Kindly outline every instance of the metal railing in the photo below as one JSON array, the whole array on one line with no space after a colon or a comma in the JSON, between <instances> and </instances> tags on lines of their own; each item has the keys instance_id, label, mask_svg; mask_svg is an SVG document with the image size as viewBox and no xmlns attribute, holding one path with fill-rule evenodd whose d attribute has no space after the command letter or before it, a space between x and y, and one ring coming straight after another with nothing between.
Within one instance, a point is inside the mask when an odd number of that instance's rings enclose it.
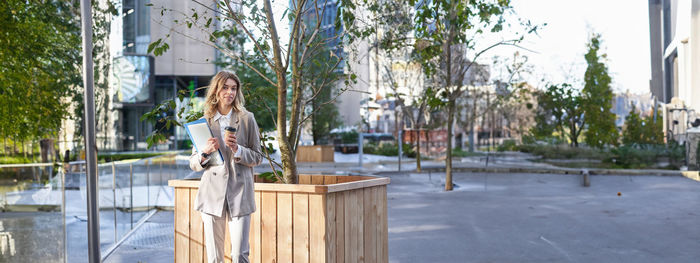
<instances>
[{"instance_id":1,"label":"metal railing","mask_svg":"<svg viewBox=\"0 0 700 263\"><path fill-rule=\"evenodd\" d=\"M74 162L67 164L0 165L0 262L53 261L60 257L65 262L79 262L87 259L87 226L86 177L83 167L85 162ZM159 209L169 210L173 208L173 189L167 186L167 180L184 178L190 173L187 163L187 156L175 153L143 159L112 162L98 165L98 195L101 254L104 261L130 234L136 228ZM45 244L47 238L62 244L58 249L48 251L44 248L36 248L37 244ZM21 240L16 236L23 236Z\"/></svg>"}]
</instances>

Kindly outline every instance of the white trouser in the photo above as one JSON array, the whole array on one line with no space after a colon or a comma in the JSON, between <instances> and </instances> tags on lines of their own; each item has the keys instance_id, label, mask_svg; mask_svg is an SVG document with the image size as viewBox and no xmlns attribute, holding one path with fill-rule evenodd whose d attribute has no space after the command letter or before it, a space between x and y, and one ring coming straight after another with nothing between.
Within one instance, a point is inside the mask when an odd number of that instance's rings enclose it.
<instances>
[{"instance_id":1,"label":"white trouser","mask_svg":"<svg viewBox=\"0 0 700 263\"><path fill-rule=\"evenodd\" d=\"M224 209L224 214L220 217L200 212L203 223L205 243L208 262L213 263L224 263L224 257L225 224L228 223L231 240L231 255L232 263L249 263L249 237L250 215L231 218L228 214L228 209Z\"/></svg>"}]
</instances>

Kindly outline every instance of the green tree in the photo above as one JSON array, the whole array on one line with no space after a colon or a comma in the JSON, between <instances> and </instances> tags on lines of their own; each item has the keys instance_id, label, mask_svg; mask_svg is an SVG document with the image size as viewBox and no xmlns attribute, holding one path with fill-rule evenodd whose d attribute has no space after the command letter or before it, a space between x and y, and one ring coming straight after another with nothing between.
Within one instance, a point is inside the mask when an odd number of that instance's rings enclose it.
<instances>
[{"instance_id":1,"label":"green tree","mask_svg":"<svg viewBox=\"0 0 700 263\"><path fill-rule=\"evenodd\" d=\"M514 39L502 40L482 48L478 45L487 33L499 34L505 26L511 26L505 15L511 8L510 1L456 1L444 0L426 1L410 0L410 5L417 6L415 14L415 30L416 40L415 49L421 59L426 75L430 77L435 76L439 96L430 105L447 111L447 133L446 180L445 191L452 191L452 150L453 126L456 110L456 101L463 95L466 86L484 80L476 79L470 79L465 81L465 77L481 54L497 46L506 45L516 45L523 40L524 34L535 32L538 27L518 20L525 28L523 32L518 32Z\"/></svg>"},{"instance_id":2,"label":"green tree","mask_svg":"<svg viewBox=\"0 0 700 263\"><path fill-rule=\"evenodd\" d=\"M182 14L185 19L174 21L175 26L199 29L209 38L202 39L174 30L174 32L202 42L215 48L225 55L247 67L274 88L276 93L276 108L274 124L276 125L277 141L280 148L281 164L271 161L283 171L282 182L287 183L296 183L298 174L295 155L304 122L310 118L305 109L311 101L307 95L318 92L309 92L307 83L333 83L344 78L347 83L353 79L353 75L342 74L338 75L320 74L318 76L330 76L338 79L329 79L311 82L305 79L303 72L308 63L312 63L313 54L317 53L324 48L321 44L330 39L322 33L321 20L314 17L324 17L325 4L317 1L299 0L292 1L282 17L274 17L271 0L258 1L254 0L232 1L226 0L216 2L216 9L197 1L192 1L208 11L203 12L175 10L164 6L159 7L162 13L169 12ZM226 40L216 21L226 24L231 24L245 33L256 55L264 61L263 67L270 69L275 77L271 78L258 66L251 63L239 54L240 49L232 50L223 44ZM335 20L336 29L343 27L350 36L334 36L342 42L352 42L364 33L355 22L353 12L358 5L350 0L341 0L339 4L338 15ZM156 116L158 112L168 112L159 109L174 107L175 101L158 106L146 116L166 123L166 126L183 124L174 118ZM149 46L149 51L158 56L169 49L168 38L153 41ZM285 43L280 40L278 22L290 24L289 41ZM326 72L338 70L345 61L340 58L336 63L327 65ZM155 133L148 136L149 145L164 138L162 134ZM193 115L187 115L189 120Z\"/></svg>"},{"instance_id":3,"label":"green tree","mask_svg":"<svg viewBox=\"0 0 700 263\"><path fill-rule=\"evenodd\" d=\"M312 92L317 94L311 98L309 110L312 111L307 115L311 117L311 131L314 145L329 144L329 139L330 131L340 125L338 109L335 103L337 96L337 92L335 88L335 83L325 83L321 82L311 83ZM321 55L320 58L316 58L312 65L306 73L312 74L324 71L317 70L319 66L322 67L321 63L335 63L331 61L338 58L332 58L328 56ZM321 79L332 79L335 77L321 77ZM337 72L330 72L326 74L341 74ZM308 76L313 81L314 77Z\"/></svg>"},{"instance_id":4,"label":"green tree","mask_svg":"<svg viewBox=\"0 0 700 263\"><path fill-rule=\"evenodd\" d=\"M217 60L216 64L223 68L234 69L241 81L246 103L245 107L249 111L254 112L259 126L264 131L271 131L275 129L275 113L277 109L276 100L276 88L259 76L257 72L246 66L241 61L222 54ZM241 48L250 42L245 33L235 26L229 26L220 31L222 40L221 44L228 49L237 51L242 60L245 61L257 69L269 79L274 80L275 75L270 68L265 66L265 60L260 56L248 50Z\"/></svg>"},{"instance_id":5,"label":"green tree","mask_svg":"<svg viewBox=\"0 0 700 263\"><path fill-rule=\"evenodd\" d=\"M625 118L624 129L622 135L622 143L625 145L640 144L644 143L643 134L643 121L637 112L636 107L633 103L632 107L629 113Z\"/></svg>"},{"instance_id":6,"label":"green tree","mask_svg":"<svg viewBox=\"0 0 700 263\"><path fill-rule=\"evenodd\" d=\"M658 120L654 121L653 115L642 117L641 118L634 104L630 112L625 119L625 126L622 135L622 143L625 145L659 145L664 144L663 139L663 121L661 116L657 116Z\"/></svg>"},{"instance_id":7,"label":"green tree","mask_svg":"<svg viewBox=\"0 0 700 263\"><path fill-rule=\"evenodd\" d=\"M304 110L304 119L302 119L302 123L309 119L311 123L311 134L314 145L321 145L328 144L331 130L341 125L339 118L339 113L336 104L338 96L344 90L338 88L338 81L342 76L341 68L334 66L341 62L341 58L334 52L333 47L326 43L313 43L320 46L309 55L309 62L302 68L303 80L303 85L308 94L305 95ZM313 36L307 36L308 39Z\"/></svg>"},{"instance_id":8,"label":"green tree","mask_svg":"<svg viewBox=\"0 0 700 263\"><path fill-rule=\"evenodd\" d=\"M590 146L600 148L606 145L617 145L619 135L615 123L616 115L611 112L613 95L610 85L611 81L605 61L606 59L606 54L600 54L601 36L593 33L587 45L589 51L584 55L588 66L584 76L585 85L582 91L583 99L583 106L587 123L587 129L585 138L585 142Z\"/></svg>"},{"instance_id":9,"label":"green tree","mask_svg":"<svg viewBox=\"0 0 700 263\"><path fill-rule=\"evenodd\" d=\"M579 137L584 128L585 123L584 114L584 110L582 106L582 97L569 83L563 83L558 85L549 85L546 91L540 91L537 95L538 106L535 114L536 125L532 130L533 135L539 139L551 137L555 131L567 138L572 147L578 147L579 143Z\"/></svg>"},{"instance_id":10,"label":"green tree","mask_svg":"<svg viewBox=\"0 0 700 263\"><path fill-rule=\"evenodd\" d=\"M70 101L62 98L68 98L75 94L75 88L80 85L80 65L74 62L80 60L80 36L79 21L75 16L73 3L68 1L27 1L11 0L0 2L0 74L0 104L5 105L0 112L3 116L0 121L0 136L21 142L46 137L56 136L60 127L61 120L69 116L68 106Z\"/></svg>"},{"instance_id":11,"label":"green tree","mask_svg":"<svg viewBox=\"0 0 700 263\"><path fill-rule=\"evenodd\" d=\"M642 124L643 129L642 130L642 135L645 139L645 143L652 144L660 145L664 144L663 121L663 117L660 111L656 113L656 121L653 114L647 115L649 116L644 117Z\"/></svg>"}]
</instances>

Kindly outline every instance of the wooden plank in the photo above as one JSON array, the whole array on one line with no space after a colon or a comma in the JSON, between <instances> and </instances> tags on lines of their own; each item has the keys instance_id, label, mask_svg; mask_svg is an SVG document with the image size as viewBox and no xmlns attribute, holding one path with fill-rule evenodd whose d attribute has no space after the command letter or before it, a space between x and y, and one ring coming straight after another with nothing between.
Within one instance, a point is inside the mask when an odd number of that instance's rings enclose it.
<instances>
[{"instance_id":1,"label":"wooden plank","mask_svg":"<svg viewBox=\"0 0 700 263\"><path fill-rule=\"evenodd\" d=\"M202 256L203 260L202 261L203 263L208 262L207 257L206 249L206 245L204 245L203 248L204 252L203 253L203 258Z\"/></svg>"},{"instance_id":2,"label":"wooden plank","mask_svg":"<svg viewBox=\"0 0 700 263\"><path fill-rule=\"evenodd\" d=\"M175 248L176 246L175 253L175 262L189 262L189 239L185 236L181 234L177 233L175 237Z\"/></svg>"},{"instance_id":3,"label":"wooden plank","mask_svg":"<svg viewBox=\"0 0 700 263\"><path fill-rule=\"evenodd\" d=\"M357 250L357 261L354 262L360 262L360 263L364 262L364 193L364 189L357 189L352 191L357 195L356 207L354 216L356 221L357 229L355 244L354 246Z\"/></svg>"},{"instance_id":4,"label":"wooden plank","mask_svg":"<svg viewBox=\"0 0 700 263\"><path fill-rule=\"evenodd\" d=\"M304 193L294 193L293 196L293 239L294 263L300 263L309 262L309 195Z\"/></svg>"},{"instance_id":5,"label":"wooden plank","mask_svg":"<svg viewBox=\"0 0 700 263\"><path fill-rule=\"evenodd\" d=\"M255 183L254 187L256 191L294 192L307 193L320 193L344 191L379 185L389 184L390 180L388 178L365 176L332 176L336 178L336 185L329 185L324 181L324 185L311 185L311 180L309 175L299 175L299 184L258 183ZM199 188L199 180L169 180L169 185L177 187L186 187Z\"/></svg>"},{"instance_id":6,"label":"wooden plank","mask_svg":"<svg viewBox=\"0 0 700 263\"><path fill-rule=\"evenodd\" d=\"M345 206L345 219L344 217L345 225L345 262L357 262L359 249L356 247L356 243L359 238L358 233L357 209L358 205L357 191L353 190L346 192L345 201L344 208Z\"/></svg>"},{"instance_id":7,"label":"wooden plank","mask_svg":"<svg viewBox=\"0 0 700 263\"><path fill-rule=\"evenodd\" d=\"M277 193L277 232L278 236L277 238L278 242L277 246L278 262L292 262L293 237L292 212L292 193Z\"/></svg>"},{"instance_id":8,"label":"wooden plank","mask_svg":"<svg viewBox=\"0 0 700 263\"><path fill-rule=\"evenodd\" d=\"M309 175L304 175L300 174L299 176L298 174L298 184L311 184L311 176Z\"/></svg>"},{"instance_id":9,"label":"wooden plank","mask_svg":"<svg viewBox=\"0 0 700 263\"><path fill-rule=\"evenodd\" d=\"M344 218L345 214L345 204L346 192L335 192L336 200L336 221L335 219L336 227L336 263L345 262L345 222Z\"/></svg>"},{"instance_id":10,"label":"wooden plank","mask_svg":"<svg viewBox=\"0 0 700 263\"><path fill-rule=\"evenodd\" d=\"M327 193L327 186L323 185L298 184L291 184L269 183L255 183L254 187L255 191L268 192L283 192L306 193Z\"/></svg>"},{"instance_id":11,"label":"wooden plank","mask_svg":"<svg viewBox=\"0 0 700 263\"><path fill-rule=\"evenodd\" d=\"M334 146L332 145L324 145L326 146L322 146L322 150L323 162L334 162Z\"/></svg>"},{"instance_id":12,"label":"wooden plank","mask_svg":"<svg viewBox=\"0 0 700 263\"><path fill-rule=\"evenodd\" d=\"M309 246L310 262L316 262L320 263L325 262L326 256L326 249L325 236L327 231L326 228L326 215L325 211L326 205L326 201L325 194L310 194L309 197ZM324 179L320 175L319 178Z\"/></svg>"},{"instance_id":13,"label":"wooden plank","mask_svg":"<svg viewBox=\"0 0 700 263\"><path fill-rule=\"evenodd\" d=\"M186 262L190 260L189 253L190 249L189 248L190 243L189 236L189 227L190 219L189 214L191 206L190 205L190 188L175 188L175 201L176 205L175 214L175 258L176 262Z\"/></svg>"},{"instance_id":14,"label":"wooden plank","mask_svg":"<svg viewBox=\"0 0 700 263\"><path fill-rule=\"evenodd\" d=\"M326 185L335 184L337 181L337 176L327 175L325 176L324 177L324 185Z\"/></svg>"},{"instance_id":15,"label":"wooden plank","mask_svg":"<svg viewBox=\"0 0 700 263\"><path fill-rule=\"evenodd\" d=\"M332 193L330 194L326 194L326 214L325 227L326 231L325 240L326 245L325 246L326 251L325 256L325 262L336 262L336 253L337 249L336 242L336 198L339 193Z\"/></svg>"},{"instance_id":16,"label":"wooden plank","mask_svg":"<svg viewBox=\"0 0 700 263\"><path fill-rule=\"evenodd\" d=\"M324 176L322 175L312 175L311 178L311 184L316 185L323 185L324 183Z\"/></svg>"},{"instance_id":17,"label":"wooden plank","mask_svg":"<svg viewBox=\"0 0 700 263\"><path fill-rule=\"evenodd\" d=\"M380 178L366 179L358 181L346 182L340 182L348 179L344 179L344 176L339 176L336 184L330 185L326 185L328 193L358 189L366 188L381 185L386 185L390 183L390 178Z\"/></svg>"},{"instance_id":18,"label":"wooden plank","mask_svg":"<svg viewBox=\"0 0 700 263\"><path fill-rule=\"evenodd\" d=\"M254 196L255 202L258 210L251 215L251 223L249 243L251 248L250 255L250 261L254 263L262 263L261 252L261 215L262 206L261 199L261 192L255 191Z\"/></svg>"},{"instance_id":19,"label":"wooden plank","mask_svg":"<svg viewBox=\"0 0 700 263\"><path fill-rule=\"evenodd\" d=\"M277 262L277 252L276 250L277 242L276 238L277 234L276 221L277 223L276 214L276 197L277 193L273 192L263 192L261 199L262 213L261 217L262 223L261 227L262 237L261 244L262 262Z\"/></svg>"},{"instance_id":20,"label":"wooden plank","mask_svg":"<svg viewBox=\"0 0 700 263\"><path fill-rule=\"evenodd\" d=\"M364 258L365 262L377 262L377 252L376 245L377 247L376 236L376 224L378 223L376 219L376 187L371 187L362 189L364 195L363 216L364 221L363 228L364 226L363 232L364 236L363 243Z\"/></svg>"},{"instance_id":21,"label":"wooden plank","mask_svg":"<svg viewBox=\"0 0 700 263\"><path fill-rule=\"evenodd\" d=\"M354 176L337 176L337 183L345 183L355 181L355 180Z\"/></svg>"},{"instance_id":22,"label":"wooden plank","mask_svg":"<svg viewBox=\"0 0 700 263\"><path fill-rule=\"evenodd\" d=\"M204 249L204 241L203 224L200 213L194 210L190 210L190 236L189 234L190 241L190 255L189 262L204 262L204 255L206 252ZM197 194L197 189L190 189L190 204L193 204Z\"/></svg>"},{"instance_id":23,"label":"wooden plank","mask_svg":"<svg viewBox=\"0 0 700 263\"><path fill-rule=\"evenodd\" d=\"M388 262L388 230L387 219L388 221L387 212L387 199L386 186L385 185L381 186L378 186L378 195L377 200L378 214L378 218L381 228L379 229L378 252L378 260L381 262Z\"/></svg>"}]
</instances>

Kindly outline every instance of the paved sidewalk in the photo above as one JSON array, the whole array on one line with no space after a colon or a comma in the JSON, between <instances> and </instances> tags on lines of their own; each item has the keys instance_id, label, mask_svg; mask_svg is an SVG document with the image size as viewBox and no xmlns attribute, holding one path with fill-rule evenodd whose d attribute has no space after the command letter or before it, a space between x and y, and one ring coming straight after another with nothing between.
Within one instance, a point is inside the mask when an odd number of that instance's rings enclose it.
<instances>
[{"instance_id":1,"label":"paved sidewalk","mask_svg":"<svg viewBox=\"0 0 700 263\"><path fill-rule=\"evenodd\" d=\"M562 174L579 174L582 168L568 168L555 166L550 164L530 161L537 158L530 154L517 152L505 152L503 153L493 153L489 155L458 158L453 158L453 172L521 173ZM303 173L325 173L336 174L359 173L373 173L398 171L399 166L398 157L392 157L364 154L363 165L359 165L359 154L344 154L335 152L335 162L329 163L297 163L298 169ZM605 169L591 168L587 170L592 174L628 175L682 176L682 172L675 170L647 169ZM421 167L423 172L445 172L445 160L421 160ZM412 158L403 158L401 164L401 171L408 172L416 170L416 160ZM271 171L269 163L266 161L255 168L255 172L266 172Z\"/></svg>"},{"instance_id":2,"label":"paved sidewalk","mask_svg":"<svg viewBox=\"0 0 700 263\"><path fill-rule=\"evenodd\" d=\"M389 262L636 262L696 262L700 256L700 183L683 177L653 176L591 176L591 187L581 187L580 176L549 174L456 173L453 181L459 186L453 192L444 192L444 174L396 174L388 174L392 181L388 188Z\"/></svg>"},{"instance_id":3,"label":"paved sidewalk","mask_svg":"<svg viewBox=\"0 0 700 263\"><path fill-rule=\"evenodd\" d=\"M591 187L582 187L580 176L559 174L489 173L456 173L453 178L457 186L453 192L444 192L444 173L385 172L381 175L390 177L392 181L387 190L388 200L389 262L696 262L700 255L700 226L700 183L683 177L670 176L591 176ZM172 238L173 212L161 211L138 230L105 262L173 262Z\"/></svg>"},{"instance_id":4,"label":"paved sidewalk","mask_svg":"<svg viewBox=\"0 0 700 263\"><path fill-rule=\"evenodd\" d=\"M174 262L174 218L173 211L159 211L145 222L114 251L110 256L106 258L105 263L118 262L167 263Z\"/></svg>"}]
</instances>

